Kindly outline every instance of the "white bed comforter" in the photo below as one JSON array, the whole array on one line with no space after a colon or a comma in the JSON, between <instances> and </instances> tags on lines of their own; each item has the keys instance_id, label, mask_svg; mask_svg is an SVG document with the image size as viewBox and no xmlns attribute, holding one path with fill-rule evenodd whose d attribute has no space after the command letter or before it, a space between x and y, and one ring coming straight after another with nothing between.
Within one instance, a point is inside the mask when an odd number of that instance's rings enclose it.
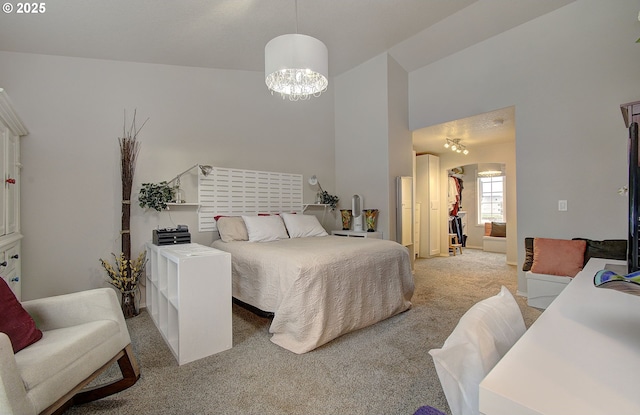
<instances>
[{"instance_id":1,"label":"white bed comforter","mask_svg":"<svg viewBox=\"0 0 640 415\"><path fill-rule=\"evenodd\" d=\"M274 316L270 329L271 341L295 353L305 353L344 334L370 325L409 309L414 287L408 250L396 242L369 238L352 238L331 236L288 239L272 242L229 242L215 241L213 247L232 253L233 296L264 311L273 312Z\"/></svg>"}]
</instances>

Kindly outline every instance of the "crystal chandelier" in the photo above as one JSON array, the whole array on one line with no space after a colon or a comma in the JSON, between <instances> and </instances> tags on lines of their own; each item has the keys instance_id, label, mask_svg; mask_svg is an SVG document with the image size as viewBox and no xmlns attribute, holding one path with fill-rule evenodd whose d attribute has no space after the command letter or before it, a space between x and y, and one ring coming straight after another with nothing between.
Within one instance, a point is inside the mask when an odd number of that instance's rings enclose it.
<instances>
[{"instance_id":1,"label":"crystal chandelier","mask_svg":"<svg viewBox=\"0 0 640 415\"><path fill-rule=\"evenodd\" d=\"M328 50L324 43L313 37L296 33L278 36L266 44L265 51L265 83L272 93L280 93L283 99L287 97L292 101L306 100L313 96L317 97L328 88ZM296 31L297 33L297 1L296 3Z\"/></svg>"},{"instance_id":2,"label":"crystal chandelier","mask_svg":"<svg viewBox=\"0 0 640 415\"><path fill-rule=\"evenodd\" d=\"M460 153L466 155L470 152L466 149L466 147L460 143L461 139L454 139L446 138L446 142L444 145L445 148L450 149L455 152Z\"/></svg>"}]
</instances>

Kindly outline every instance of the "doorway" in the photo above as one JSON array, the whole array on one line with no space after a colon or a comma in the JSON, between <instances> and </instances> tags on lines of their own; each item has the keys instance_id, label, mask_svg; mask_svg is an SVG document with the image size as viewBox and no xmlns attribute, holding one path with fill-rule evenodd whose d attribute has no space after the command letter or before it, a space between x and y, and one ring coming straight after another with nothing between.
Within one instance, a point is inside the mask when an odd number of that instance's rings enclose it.
<instances>
[{"instance_id":1,"label":"doorway","mask_svg":"<svg viewBox=\"0 0 640 415\"><path fill-rule=\"evenodd\" d=\"M505 185L505 207L508 224L507 233L506 262L517 266L517 230L515 132L515 107L509 107L471 117L413 131L413 144L417 159L426 153L437 158L439 166L437 181L439 185L437 200L423 200L419 198L420 190L425 184L416 173L416 202L430 206L435 202L439 206L438 219L439 227L430 227L425 230L424 221L420 214L420 233L418 237L421 245L427 240L432 240L434 231L439 237L441 247L448 247L448 182L448 171L461 166L475 166L485 163L499 163L504 165ZM468 151L467 155L445 148L446 138L458 138ZM473 226L474 235L484 231L484 227L468 217L467 226ZM439 256L447 256L448 250L440 249ZM480 245L472 239L468 241L475 247ZM421 211L425 212L425 207L421 205Z\"/></svg>"}]
</instances>

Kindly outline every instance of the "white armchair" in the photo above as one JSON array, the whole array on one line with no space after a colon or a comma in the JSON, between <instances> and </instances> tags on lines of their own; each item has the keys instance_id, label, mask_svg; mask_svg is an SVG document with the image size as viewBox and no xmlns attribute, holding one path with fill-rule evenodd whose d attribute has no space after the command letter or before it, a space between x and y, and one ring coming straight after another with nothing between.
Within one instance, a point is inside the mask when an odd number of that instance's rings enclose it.
<instances>
[{"instance_id":1,"label":"white armchair","mask_svg":"<svg viewBox=\"0 0 640 415\"><path fill-rule=\"evenodd\" d=\"M72 405L84 403L105 397L127 388L136 383L140 375L138 366L133 354L129 333L115 292L110 287L23 302L22 305L33 318L43 334L42 339L14 354L9 337L0 331L0 414L7 415L59 414ZM117 360L123 378L104 385L84 388Z\"/></svg>"}]
</instances>

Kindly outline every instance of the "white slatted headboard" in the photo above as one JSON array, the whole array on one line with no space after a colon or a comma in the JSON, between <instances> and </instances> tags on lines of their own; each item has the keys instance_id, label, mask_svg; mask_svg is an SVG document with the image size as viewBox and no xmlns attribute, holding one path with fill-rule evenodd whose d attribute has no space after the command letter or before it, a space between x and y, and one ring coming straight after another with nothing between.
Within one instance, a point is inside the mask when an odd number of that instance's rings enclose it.
<instances>
[{"instance_id":1,"label":"white slatted headboard","mask_svg":"<svg viewBox=\"0 0 640 415\"><path fill-rule=\"evenodd\" d=\"M198 218L200 232L216 230L215 216L220 215L238 216L243 214L248 215L253 215L261 213L275 213L290 212L303 213L303 201L302 175L295 174L223 168L214 167L210 174L205 176L199 173L198 188L198 199L200 206Z\"/></svg>"}]
</instances>

